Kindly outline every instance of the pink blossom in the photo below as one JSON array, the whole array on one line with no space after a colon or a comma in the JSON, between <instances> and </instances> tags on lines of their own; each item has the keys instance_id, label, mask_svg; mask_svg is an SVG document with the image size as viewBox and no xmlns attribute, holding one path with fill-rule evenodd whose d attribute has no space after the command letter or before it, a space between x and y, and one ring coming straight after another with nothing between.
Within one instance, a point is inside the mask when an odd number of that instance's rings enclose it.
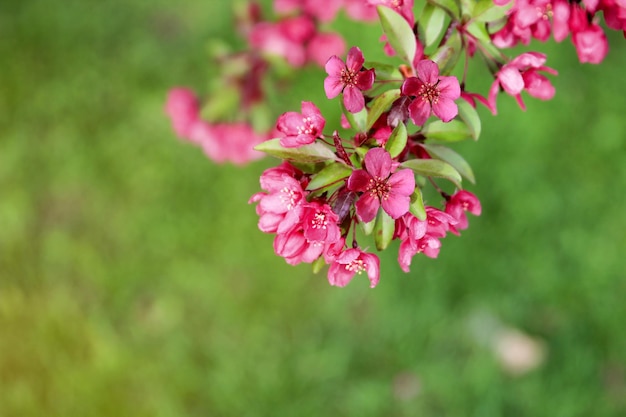
<instances>
[{"instance_id":1,"label":"pink blossom","mask_svg":"<svg viewBox=\"0 0 626 417\"><path fill-rule=\"evenodd\" d=\"M305 43L313 37L316 31L315 25L311 18L307 16L297 16L299 17L287 18L276 23L266 22L261 22L255 25L250 32L248 39L250 46L254 49L258 49L265 53L283 57L291 66L298 67L303 66L306 62L306 54Z\"/></svg>"},{"instance_id":2,"label":"pink blossom","mask_svg":"<svg viewBox=\"0 0 626 417\"><path fill-rule=\"evenodd\" d=\"M445 208L445 212L447 213L457 220L457 224L449 226L452 233L459 235L458 230L465 230L468 226L468 220L465 212L467 211L476 216L480 215L482 210L480 202L474 194L465 190L460 190L450 197L447 202Z\"/></svg>"},{"instance_id":3,"label":"pink blossom","mask_svg":"<svg viewBox=\"0 0 626 417\"><path fill-rule=\"evenodd\" d=\"M598 64L602 62L608 52L608 40L602 28L597 23L589 23L585 29L573 33L572 37L572 41L575 47L580 63L587 63Z\"/></svg>"},{"instance_id":4,"label":"pink blossom","mask_svg":"<svg viewBox=\"0 0 626 417\"><path fill-rule=\"evenodd\" d=\"M305 194L301 181L297 178L301 173L288 163L285 163L278 167L270 168L264 171L260 178L260 182L261 188L267 192L256 193L250 198L249 203L258 203L256 210L258 215L260 216L258 226L260 230L266 233L276 233L279 229L284 230L291 230L299 220L299 215L287 217L287 214L294 210L304 202Z\"/></svg>"},{"instance_id":5,"label":"pink blossom","mask_svg":"<svg viewBox=\"0 0 626 417\"><path fill-rule=\"evenodd\" d=\"M415 180L413 172L409 169L404 169L391 174L394 169L390 154L382 148L373 148L366 153L364 162L365 168L354 171L348 179L347 186L349 190L363 193L355 204L357 216L364 222L369 222L374 219L381 205L387 214L395 220L409 211L410 195L415 191Z\"/></svg>"},{"instance_id":6,"label":"pink blossom","mask_svg":"<svg viewBox=\"0 0 626 417\"><path fill-rule=\"evenodd\" d=\"M410 96L414 98L409 107L409 114L414 123L419 126L423 125L431 114L433 113L443 121L448 122L458 115L458 107L454 101L460 97L461 92L459 83L456 77L452 76L439 76L439 69L436 63L430 60L421 60L416 67L417 77L410 77L405 80L401 88L402 94L406 96Z\"/></svg>"},{"instance_id":7,"label":"pink blossom","mask_svg":"<svg viewBox=\"0 0 626 417\"><path fill-rule=\"evenodd\" d=\"M496 75L496 78L490 89L489 96L489 101L494 110L496 107L496 97L501 88L508 94L516 98L521 108L525 111L525 106L520 93L525 90L532 96L544 100L551 99L554 95L555 91L550 81L543 75L538 73L541 71L556 75L557 71L549 67L545 67L546 55L535 52L528 52L520 55L507 64L504 65Z\"/></svg>"},{"instance_id":8,"label":"pink blossom","mask_svg":"<svg viewBox=\"0 0 626 417\"><path fill-rule=\"evenodd\" d=\"M346 47L344 39L339 35L335 33L316 33L306 46L307 60L315 63L321 67L324 67L330 56L334 55L338 56L344 54Z\"/></svg>"},{"instance_id":9,"label":"pink blossom","mask_svg":"<svg viewBox=\"0 0 626 417\"><path fill-rule=\"evenodd\" d=\"M242 165L265 156L262 152L257 151L252 148L258 144L268 139L268 136L256 133L251 126L245 123L230 123L211 124L202 120L198 120L190 126L189 135L189 139L199 144L210 159L218 163L231 162L237 165Z\"/></svg>"},{"instance_id":10,"label":"pink blossom","mask_svg":"<svg viewBox=\"0 0 626 417\"><path fill-rule=\"evenodd\" d=\"M328 244L336 242L341 238L341 232L337 223L339 219L338 215L334 213L328 204L313 201L303 205L302 224L305 238L310 241Z\"/></svg>"},{"instance_id":11,"label":"pink blossom","mask_svg":"<svg viewBox=\"0 0 626 417\"><path fill-rule=\"evenodd\" d=\"M319 137L323 137L323 129L325 125L325 120L322 116L318 108L311 102L303 101L301 105L301 113L293 112L286 112L279 117L277 123L277 130L283 135L280 140L280 144L285 147L298 147L303 145L313 143Z\"/></svg>"},{"instance_id":12,"label":"pink blossom","mask_svg":"<svg viewBox=\"0 0 626 417\"><path fill-rule=\"evenodd\" d=\"M376 9L373 5L367 3L362 0L344 0L344 8L346 13L352 20L359 21L375 21L378 19L378 15Z\"/></svg>"},{"instance_id":13,"label":"pink blossom","mask_svg":"<svg viewBox=\"0 0 626 417\"><path fill-rule=\"evenodd\" d=\"M311 263L322 255L325 246L322 243L310 241L304 237L304 232L302 228L295 228L288 232L276 234L273 245L276 254L284 258L287 263L291 265L296 265L300 263Z\"/></svg>"},{"instance_id":14,"label":"pink blossom","mask_svg":"<svg viewBox=\"0 0 626 417\"><path fill-rule=\"evenodd\" d=\"M331 285L342 287L346 286L353 278L355 274L361 274L364 270L367 274L370 282L370 287L373 288L378 284L380 273L380 262L378 257L374 254L364 252L359 249L347 249L340 254L329 267L328 274L328 279Z\"/></svg>"},{"instance_id":15,"label":"pink blossom","mask_svg":"<svg viewBox=\"0 0 626 417\"><path fill-rule=\"evenodd\" d=\"M284 14L288 14L297 11L302 11L316 18L322 22L329 22L333 20L342 4L342 2L337 0L274 0L274 10L279 13Z\"/></svg>"},{"instance_id":16,"label":"pink blossom","mask_svg":"<svg viewBox=\"0 0 626 417\"><path fill-rule=\"evenodd\" d=\"M361 50L357 47L352 47L349 51L345 63L335 55L331 56L325 65L325 69L328 75L324 81L324 87L327 98L331 99L343 92L343 101L346 108L349 112L354 113L358 112L363 109L365 103L362 91L368 90L372 87L375 77L375 73L373 69L363 69L364 58Z\"/></svg>"},{"instance_id":17,"label":"pink blossom","mask_svg":"<svg viewBox=\"0 0 626 417\"><path fill-rule=\"evenodd\" d=\"M197 98L193 91L185 88L173 88L168 93L165 110L171 119L172 125L175 132L181 138L189 139L189 135L192 125L199 119L199 103Z\"/></svg>"}]
</instances>

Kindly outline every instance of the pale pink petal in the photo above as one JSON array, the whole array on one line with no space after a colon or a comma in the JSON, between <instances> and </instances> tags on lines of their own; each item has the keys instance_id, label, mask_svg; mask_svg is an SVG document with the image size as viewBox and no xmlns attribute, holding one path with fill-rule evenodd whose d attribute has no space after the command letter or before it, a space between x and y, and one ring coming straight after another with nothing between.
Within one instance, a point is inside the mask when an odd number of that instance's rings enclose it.
<instances>
[{"instance_id":1,"label":"pale pink petal","mask_svg":"<svg viewBox=\"0 0 626 417\"><path fill-rule=\"evenodd\" d=\"M412 245L410 241L407 239L401 242L399 249L398 258L398 262L402 270L407 273L411 270L409 268L413 257L417 252L416 246Z\"/></svg>"},{"instance_id":2,"label":"pale pink petal","mask_svg":"<svg viewBox=\"0 0 626 417\"><path fill-rule=\"evenodd\" d=\"M345 287L352 279L355 273L350 271L346 269L346 265L335 262L329 267L328 274L328 278L330 285L341 287Z\"/></svg>"},{"instance_id":3,"label":"pale pink petal","mask_svg":"<svg viewBox=\"0 0 626 417\"><path fill-rule=\"evenodd\" d=\"M344 85L341 78L333 76L328 76L324 81L324 88L327 98L330 99L337 97L342 91L344 87Z\"/></svg>"},{"instance_id":4,"label":"pale pink petal","mask_svg":"<svg viewBox=\"0 0 626 417\"><path fill-rule=\"evenodd\" d=\"M519 94L523 90L524 86L523 79L519 71L519 69L511 65L505 65L497 75L499 81L502 87L508 94L512 95Z\"/></svg>"},{"instance_id":5,"label":"pale pink petal","mask_svg":"<svg viewBox=\"0 0 626 417\"><path fill-rule=\"evenodd\" d=\"M373 288L378 284L380 276L380 260L376 255L368 253L361 253L360 259L364 262L364 267L368 275L370 283L370 287Z\"/></svg>"},{"instance_id":6,"label":"pale pink petal","mask_svg":"<svg viewBox=\"0 0 626 417\"><path fill-rule=\"evenodd\" d=\"M325 69L326 73L332 76L340 78L342 72L346 67L343 61L335 55L332 55L328 60L325 65Z\"/></svg>"}]
</instances>

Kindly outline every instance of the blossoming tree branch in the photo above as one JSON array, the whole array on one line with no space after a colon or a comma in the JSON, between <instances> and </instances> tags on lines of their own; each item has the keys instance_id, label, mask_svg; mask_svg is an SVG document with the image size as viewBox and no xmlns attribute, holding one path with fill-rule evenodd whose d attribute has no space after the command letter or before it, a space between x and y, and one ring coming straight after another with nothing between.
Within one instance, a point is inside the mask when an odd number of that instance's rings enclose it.
<instances>
[{"instance_id":1,"label":"blossoming tree branch","mask_svg":"<svg viewBox=\"0 0 626 417\"><path fill-rule=\"evenodd\" d=\"M481 215L479 198L464 188L463 181L474 183L474 174L468 162L452 148L457 141L479 138L482 123L475 107L480 104L496 115L498 93L510 95L525 109L522 93L546 101L556 93L547 75L558 75L541 52L526 52L511 58L503 50L518 44L528 45L532 39L563 41L569 36L581 63L600 63L609 50L601 20L606 27L626 33L626 0L428 0L417 5L411 0L273 0L274 17L265 18L258 3L250 3L236 11L236 26L249 49L235 52L222 47L213 55L222 72L213 89L202 101L190 89L172 88L165 106L177 135L201 147L212 161L243 164L268 154L281 160L278 166L265 170L260 177L261 191L250 198L259 216L258 229L274 235L274 252L290 264L311 263L316 272L328 265L327 277L331 285L346 286L356 275L365 272L372 288L380 281L380 260L372 250L385 251L393 240L399 240L398 263L408 273L414 255L437 257L444 237L449 233L457 235L468 226L467 214ZM323 115L314 101L302 96L300 109L274 109L268 91L287 68L295 71L309 64L327 73L322 88L328 100L338 100L337 114ZM381 30L381 42L390 62L371 62L365 58L372 45L355 45L347 48L341 34L323 30L341 12L353 20L371 22ZM485 63L483 73L493 81L488 92L472 91L465 80L469 61L478 58ZM328 120L342 128L331 131L325 128ZM440 206L426 205L424 201L441 200Z\"/></svg>"}]
</instances>

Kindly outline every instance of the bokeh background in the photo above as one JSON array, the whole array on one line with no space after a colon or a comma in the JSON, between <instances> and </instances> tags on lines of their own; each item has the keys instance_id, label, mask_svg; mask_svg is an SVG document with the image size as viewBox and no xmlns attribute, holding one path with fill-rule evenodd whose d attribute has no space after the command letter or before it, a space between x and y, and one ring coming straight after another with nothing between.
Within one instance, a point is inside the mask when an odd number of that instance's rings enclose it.
<instances>
[{"instance_id":1,"label":"bokeh background","mask_svg":"<svg viewBox=\"0 0 626 417\"><path fill-rule=\"evenodd\" d=\"M276 162L266 159L243 168L212 165L199 150L176 140L162 109L168 88L181 84L205 92L212 69L205 47L210 38L233 42L230 1L11 0L0 2L0 417L56 416L482 416L626 416L626 306L626 99L626 43L619 34L610 34L611 50L602 66L579 65L571 43L540 45L560 74L552 79L558 95L548 103L527 98L528 110L522 113L511 97L500 96L497 118L482 110L483 134L477 143L461 143L456 148L473 166L479 183L468 188L481 197L483 212L460 237L446 237L438 260L415 257L410 275L398 268L395 248L382 255L381 283L373 291L362 276L343 289L329 287L324 273L313 275L307 265L290 267L272 253L272 237L258 232L254 207L245 203L258 188L258 174ZM301 99L323 99L321 72L310 70L283 99L297 110ZM379 28L358 26L347 31L348 45L360 44L367 56L379 54ZM476 78L475 89L486 93L490 81Z\"/></svg>"}]
</instances>

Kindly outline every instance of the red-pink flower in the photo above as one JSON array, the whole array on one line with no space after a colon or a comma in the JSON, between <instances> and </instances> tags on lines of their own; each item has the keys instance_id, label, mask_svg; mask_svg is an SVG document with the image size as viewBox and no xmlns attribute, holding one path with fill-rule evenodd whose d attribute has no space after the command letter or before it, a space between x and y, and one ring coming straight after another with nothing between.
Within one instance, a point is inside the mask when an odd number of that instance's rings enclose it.
<instances>
[{"instance_id":1,"label":"red-pink flower","mask_svg":"<svg viewBox=\"0 0 626 417\"><path fill-rule=\"evenodd\" d=\"M262 22L258 23L254 26L249 34L248 39L251 47L266 53L283 57L291 66L300 67L306 63L306 54L305 43L313 37L316 31L315 25L311 18L307 16L300 16L298 17L288 18L276 23L270 22Z\"/></svg>"},{"instance_id":2,"label":"red-pink flower","mask_svg":"<svg viewBox=\"0 0 626 417\"><path fill-rule=\"evenodd\" d=\"M446 203L445 212L452 216L457 220L456 224L450 226L450 231L453 233L459 235L458 230L465 230L468 226L468 220L465 212L467 211L476 216L480 215L482 210L480 202L474 194L465 190L460 190L450 197Z\"/></svg>"},{"instance_id":3,"label":"red-pink flower","mask_svg":"<svg viewBox=\"0 0 626 417\"><path fill-rule=\"evenodd\" d=\"M340 254L329 267L328 274L328 279L331 285L342 287L346 286L353 278L355 274L360 274L364 271L366 272L370 281L370 287L373 288L378 284L380 272L380 262L378 257L374 254L364 252L359 249L347 249Z\"/></svg>"},{"instance_id":4,"label":"red-pink flower","mask_svg":"<svg viewBox=\"0 0 626 417\"><path fill-rule=\"evenodd\" d=\"M490 89L489 96L489 101L494 110L496 107L496 97L501 88L508 94L516 98L521 108L525 111L525 106L520 93L525 90L532 96L544 100L551 99L554 95L555 91L550 81L543 75L539 73L541 71L556 75L557 71L549 67L543 65L547 59L545 55L537 52L528 52L520 55L507 64L504 65L496 75L496 78Z\"/></svg>"},{"instance_id":5,"label":"red-pink flower","mask_svg":"<svg viewBox=\"0 0 626 417\"><path fill-rule=\"evenodd\" d=\"M280 144L284 147L298 147L303 145L313 143L319 137L323 136L323 129L325 125L325 120L322 116L318 108L311 102L303 101L301 105L301 113L293 112L286 112L279 117L277 123L277 130L284 135L280 140Z\"/></svg>"},{"instance_id":6,"label":"red-pink flower","mask_svg":"<svg viewBox=\"0 0 626 417\"><path fill-rule=\"evenodd\" d=\"M454 101L460 97L461 92L459 83L457 78L453 76L439 76L439 69L436 63L430 60L421 60L416 67L417 77L410 77L405 80L401 88L402 95L413 97L412 101L408 108L410 117L416 125L420 126L424 124L428 118L433 113L444 122L448 122L458 115L458 107Z\"/></svg>"},{"instance_id":7,"label":"red-pink flower","mask_svg":"<svg viewBox=\"0 0 626 417\"><path fill-rule=\"evenodd\" d=\"M286 216L291 212L302 204L305 200L305 193L301 181L297 178L301 173L288 163L283 163L282 165L265 170L260 178L260 184L262 189L266 191L257 193L250 198L249 203L259 203L256 209L258 215L260 216L258 226L261 231L268 233L276 233L280 227L281 230L291 230L299 220L299 216Z\"/></svg>"},{"instance_id":8,"label":"red-pink flower","mask_svg":"<svg viewBox=\"0 0 626 417\"><path fill-rule=\"evenodd\" d=\"M404 169L391 174L395 168L390 155L387 151L381 148L373 148L367 152L364 162L365 168L354 171L348 179L347 186L349 190L363 193L355 204L357 216L364 222L369 222L374 219L381 205L387 214L396 219L408 212L410 203L410 195L415 191L415 180L413 172L409 169Z\"/></svg>"},{"instance_id":9,"label":"red-pink flower","mask_svg":"<svg viewBox=\"0 0 626 417\"><path fill-rule=\"evenodd\" d=\"M346 59L346 63L335 55L331 56L325 66L325 69L328 75L324 81L324 88L327 96L330 100L343 92L343 101L346 108L349 112L354 113L358 112L363 109L365 103L362 91L368 90L372 87L375 77L375 73L373 69L363 69L364 58L361 50L357 47L352 47L349 51Z\"/></svg>"},{"instance_id":10,"label":"red-pink flower","mask_svg":"<svg viewBox=\"0 0 626 417\"><path fill-rule=\"evenodd\" d=\"M608 40L602 28L597 24L593 22L588 24L586 28L572 33L572 41L575 47L580 63L587 63L598 64L602 62L608 52Z\"/></svg>"},{"instance_id":11,"label":"red-pink flower","mask_svg":"<svg viewBox=\"0 0 626 417\"><path fill-rule=\"evenodd\" d=\"M341 232L337 223L339 218L337 214L333 212L329 204L314 201L302 205L302 226L304 231L304 235L307 240L327 244L333 243L337 241L341 238Z\"/></svg>"}]
</instances>

